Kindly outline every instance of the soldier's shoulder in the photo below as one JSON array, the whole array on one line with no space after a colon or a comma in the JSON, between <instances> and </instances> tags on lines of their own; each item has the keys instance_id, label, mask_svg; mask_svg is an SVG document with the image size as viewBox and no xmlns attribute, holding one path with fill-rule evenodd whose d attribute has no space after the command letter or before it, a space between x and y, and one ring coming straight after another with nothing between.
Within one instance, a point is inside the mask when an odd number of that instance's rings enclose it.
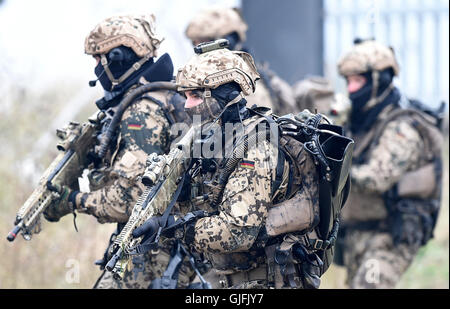
<instances>
[{"instance_id":1,"label":"soldier's shoulder","mask_svg":"<svg viewBox=\"0 0 450 309\"><path fill-rule=\"evenodd\" d=\"M400 140L407 140L416 141L421 139L420 135L418 131L414 126L410 117L406 116L403 116L392 120L387 123L384 128L382 134L386 138L392 140L392 142Z\"/></svg>"}]
</instances>

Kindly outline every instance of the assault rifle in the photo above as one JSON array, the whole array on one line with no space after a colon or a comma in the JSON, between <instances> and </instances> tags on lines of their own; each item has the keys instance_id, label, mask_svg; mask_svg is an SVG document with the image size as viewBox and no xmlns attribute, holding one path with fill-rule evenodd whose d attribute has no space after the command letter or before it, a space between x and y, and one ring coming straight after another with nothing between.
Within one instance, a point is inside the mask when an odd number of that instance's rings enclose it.
<instances>
[{"instance_id":1,"label":"assault rifle","mask_svg":"<svg viewBox=\"0 0 450 309\"><path fill-rule=\"evenodd\" d=\"M62 129L57 129L56 135L60 140L57 146L59 153L44 173L39 182L37 187L16 214L15 225L7 237L8 241L12 242L21 231L25 240L30 240L32 235L40 232L40 223L41 215L50 204L60 198L60 194L50 188L57 186L65 185L73 188L77 186L78 176L81 176L83 171L91 162L88 153L93 150L97 141L97 136L100 129L102 120L106 115L102 112L97 112L84 123L71 122Z\"/></svg>"},{"instance_id":2,"label":"assault rifle","mask_svg":"<svg viewBox=\"0 0 450 309\"><path fill-rule=\"evenodd\" d=\"M143 224L149 219L155 215L164 213L169 206L176 202L177 193L179 193L183 184L184 175L189 169L191 162L191 148L197 131L197 127L191 127L185 135L168 154L164 155L151 154L147 160L147 167L143 176L142 181L147 187L136 203L129 219L125 226L115 240L112 247L112 257L106 265L106 269L112 272L116 279L122 279L133 255L140 254L145 252L140 244L143 237L134 238L132 234L135 229ZM154 242L157 243L161 230Z\"/></svg>"},{"instance_id":3,"label":"assault rifle","mask_svg":"<svg viewBox=\"0 0 450 309\"><path fill-rule=\"evenodd\" d=\"M153 82L141 86L135 89L121 101L119 105L104 111L100 111L89 118L87 122L80 124L72 121L63 130L57 130L57 135L61 140L57 147L61 152L50 165L40 180L38 186L17 213L13 230L8 234L7 239L12 242L21 230L25 240L31 240L31 235L40 232L40 216L51 203L60 198L59 194L52 189L62 184L72 188L77 187L77 179L90 164L102 161L114 137L125 110L139 97L148 92L160 90L167 90L176 91L176 85L171 82Z\"/></svg>"}]
</instances>

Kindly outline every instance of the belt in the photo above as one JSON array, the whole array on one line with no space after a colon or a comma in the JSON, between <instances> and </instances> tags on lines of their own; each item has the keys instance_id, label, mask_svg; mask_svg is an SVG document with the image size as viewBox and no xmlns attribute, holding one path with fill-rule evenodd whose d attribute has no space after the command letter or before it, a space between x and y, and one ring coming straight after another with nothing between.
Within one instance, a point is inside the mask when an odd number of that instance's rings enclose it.
<instances>
[{"instance_id":1,"label":"belt","mask_svg":"<svg viewBox=\"0 0 450 309\"><path fill-rule=\"evenodd\" d=\"M225 275L227 283L228 283L228 287L235 286L243 282L247 282L251 281L262 280L267 281L267 267L266 265L262 265L257 268L250 270L246 271L242 271L231 274Z\"/></svg>"}]
</instances>

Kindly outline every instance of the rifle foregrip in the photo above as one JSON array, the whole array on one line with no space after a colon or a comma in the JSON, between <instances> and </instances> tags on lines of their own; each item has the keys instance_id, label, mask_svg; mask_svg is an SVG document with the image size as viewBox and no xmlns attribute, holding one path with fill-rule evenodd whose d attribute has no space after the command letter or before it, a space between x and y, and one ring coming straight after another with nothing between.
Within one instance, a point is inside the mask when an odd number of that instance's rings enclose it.
<instances>
[{"instance_id":1,"label":"rifle foregrip","mask_svg":"<svg viewBox=\"0 0 450 309\"><path fill-rule=\"evenodd\" d=\"M114 268L117 262L121 256L122 249L119 249L108 262L106 265L106 269L109 271L112 271Z\"/></svg>"},{"instance_id":2,"label":"rifle foregrip","mask_svg":"<svg viewBox=\"0 0 450 309\"><path fill-rule=\"evenodd\" d=\"M10 231L7 237L7 240L11 242L15 240L16 237L21 229L21 227L17 225L12 229L14 230Z\"/></svg>"}]
</instances>

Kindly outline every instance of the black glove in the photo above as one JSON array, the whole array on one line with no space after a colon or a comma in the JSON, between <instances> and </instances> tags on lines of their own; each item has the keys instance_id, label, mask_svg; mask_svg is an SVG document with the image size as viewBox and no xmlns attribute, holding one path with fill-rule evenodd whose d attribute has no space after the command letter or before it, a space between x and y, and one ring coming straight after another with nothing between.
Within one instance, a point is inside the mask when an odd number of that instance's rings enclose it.
<instances>
[{"instance_id":1,"label":"black glove","mask_svg":"<svg viewBox=\"0 0 450 309\"><path fill-rule=\"evenodd\" d=\"M392 219L391 232L395 246L402 243L409 245L423 244L425 234L429 234L423 229L426 227L424 220L426 216L424 216L416 209L416 205L407 201L408 200L403 200L396 204L396 208L392 213Z\"/></svg>"},{"instance_id":2,"label":"black glove","mask_svg":"<svg viewBox=\"0 0 450 309\"><path fill-rule=\"evenodd\" d=\"M75 203L76 195L80 192L78 191L72 190L66 186L54 185L49 185L48 188L50 190L58 193L60 197L55 201L49 205L43 213L45 219L51 222L58 222L60 218L66 215L75 211L76 207L76 201Z\"/></svg>"},{"instance_id":3,"label":"black glove","mask_svg":"<svg viewBox=\"0 0 450 309\"><path fill-rule=\"evenodd\" d=\"M144 224L137 228L132 232L132 236L135 238L142 236L144 237L141 243L149 243L154 241L157 233L160 227L163 228L167 226L171 226L175 221L175 215L170 215L167 220L167 224L164 224L162 216L155 216L147 220ZM172 233L163 232L162 235L171 238L173 231L171 231Z\"/></svg>"},{"instance_id":4,"label":"black glove","mask_svg":"<svg viewBox=\"0 0 450 309\"><path fill-rule=\"evenodd\" d=\"M394 218L392 228L392 235L395 246L396 245L403 243L408 245L412 245L422 243L423 233L421 221L420 216L416 214L404 213L400 212L396 212Z\"/></svg>"},{"instance_id":5,"label":"black glove","mask_svg":"<svg viewBox=\"0 0 450 309\"><path fill-rule=\"evenodd\" d=\"M183 229L183 236L184 242L188 245L193 242L195 235L195 225L198 218L204 217L207 213L201 210L188 213L183 217L176 216L172 215L169 216L165 225L162 219L162 216L155 216L146 221L144 224L137 228L132 232L132 236L135 238L145 235L141 243L141 244L154 242L158 231L161 226L162 230L161 235L162 235L168 238L173 238L176 230Z\"/></svg>"}]
</instances>

